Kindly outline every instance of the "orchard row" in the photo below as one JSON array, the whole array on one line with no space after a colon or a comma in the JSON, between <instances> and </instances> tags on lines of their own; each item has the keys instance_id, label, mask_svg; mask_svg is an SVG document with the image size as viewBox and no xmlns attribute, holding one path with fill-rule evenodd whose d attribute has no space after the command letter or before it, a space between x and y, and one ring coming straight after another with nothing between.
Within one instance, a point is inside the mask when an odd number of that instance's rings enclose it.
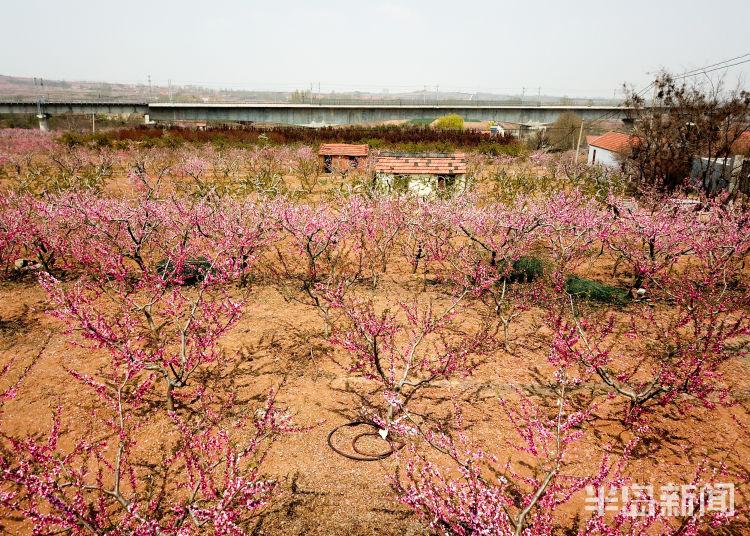
<instances>
[{"instance_id":1,"label":"orchard row","mask_svg":"<svg viewBox=\"0 0 750 536\"><path fill-rule=\"evenodd\" d=\"M393 477L398 496L436 529L451 534L553 534L560 509L585 487L620 484L639 437L648 434L648 420L671 406L689 420L691 407L731 406L736 400L723 368L738 355L730 343L750 333L746 261L750 245L747 213L716 201L654 196L635 202L612 195L597 199L576 190L516 198L513 204L480 203L470 195L446 200L377 195L340 195L312 204L281 195L238 198L209 189L201 196L162 191L159 179L144 169L132 173L140 187L132 198L108 197L87 189L36 196L26 192L5 192L0 199L0 274L12 280L29 263L49 297L50 311L81 344L105 353L109 365L93 375L74 370L70 373L98 397L97 426L109 430L110 440L63 441L66 407L59 408L48 436L9 437L0 461L0 510L25 516L39 534L66 530L74 534L242 534L255 512L272 498L278 484L263 477L260 466L272 441L284 433L307 433L276 409L276 389L257 412L238 406L231 388L214 371L230 363L220 344L253 302L253 286L268 285L319 313L326 343L348 355L346 374L360 375L376 388L362 411L391 444L393 455L405 460L405 471ZM523 465L508 465L473 447L458 418L456 436L426 417L424 391L469 374L501 352L510 352L517 319L531 311L540 314L547 331L550 400L539 401L522 394L502 405L520 437L515 447L540 470L525 473ZM590 474L573 476L565 470L576 447L598 425L596 408L611 402L634 439L617 456L606 454ZM143 429L168 419L172 454L158 492L144 472ZM665 534L677 534L673 520L658 513L642 518L594 516L585 522L585 534L638 534L652 525ZM440 299L426 299L423 291L411 299L390 299L390 308L371 297L390 279L407 280L424 289L428 283L439 289ZM7 386L2 400L15 397L30 369L11 362L2 372ZM713 479L729 474L729 468L698 465L695 475ZM698 534L703 519L685 518L678 534ZM471 329L455 329L459 316L475 314ZM582 394L579 386L594 383L606 394ZM611 271L608 284L601 280L602 265ZM730 521L717 514L710 523Z\"/></svg>"}]
</instances>

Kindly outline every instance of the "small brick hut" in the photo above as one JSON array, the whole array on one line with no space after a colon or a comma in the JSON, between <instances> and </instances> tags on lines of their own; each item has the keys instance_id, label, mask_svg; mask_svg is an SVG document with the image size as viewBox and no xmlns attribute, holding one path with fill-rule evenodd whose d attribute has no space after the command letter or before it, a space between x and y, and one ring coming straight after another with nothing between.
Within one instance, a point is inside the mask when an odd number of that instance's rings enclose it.
<instances>
[{"instance_id":1,"label":"small brick hut","mask_svg":"<svg viewBox=\"0 0 750 536\"><path fill-rule=\"evenodd\" d=\"M346 166L354 168L359 167L367 157L369 152L369 147L365 144L361 145L353 144L322 144L319 149L318 153L321 165L326 173L331 173L335 166Z\"/></svg>"}]
</instances>

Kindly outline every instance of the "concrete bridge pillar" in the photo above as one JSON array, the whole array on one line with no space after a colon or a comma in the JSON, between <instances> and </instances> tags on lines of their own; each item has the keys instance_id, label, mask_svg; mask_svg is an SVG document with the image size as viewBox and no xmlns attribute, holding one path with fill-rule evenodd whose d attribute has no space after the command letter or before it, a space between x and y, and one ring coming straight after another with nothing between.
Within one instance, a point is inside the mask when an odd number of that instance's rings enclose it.
<instances>
[{"instance_id":1,"label":"concrete bridge pillar","mask_svg":"<svg viewBox=\"0 0 750 536\"><path fill-rule=\"evenodd\" d=\"M48 121L49 115L50 114L42 113L38 113L37 116L39 123L39 127L41 131L48 131L50 130Z\"/></svg>"}]
</instances>

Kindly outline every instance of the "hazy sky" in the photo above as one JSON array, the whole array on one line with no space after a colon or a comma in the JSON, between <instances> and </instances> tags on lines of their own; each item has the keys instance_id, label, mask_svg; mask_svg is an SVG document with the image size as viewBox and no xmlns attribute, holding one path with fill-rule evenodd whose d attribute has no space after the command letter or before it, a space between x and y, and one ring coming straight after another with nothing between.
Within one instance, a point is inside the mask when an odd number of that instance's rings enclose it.
<instances>
[{"instance_id":1,"label":"hazy sky","mask_svg":"<svg viewBox=\"0 0 750 536\"><path fill-rule=\"evenodd\" d=\"M546 94L609 96L625 82L641 87L651 78L647 73L665 67L678 73L750 52L750 0L511 1L375 0L262 1L197 0L132 0L115 2L104 0L3 0L0 10L3 22L0 34L0 74L72 80L95 80L145 83L149 74L156 83L197 84L215 87L287 90L321 84L321 91L430 89L515 93L525 86L527 94L536 94L539 85ZM726 80L733 85L740 74L750 83L750 62L730 70Z\"/></svg>"}]
</instances>

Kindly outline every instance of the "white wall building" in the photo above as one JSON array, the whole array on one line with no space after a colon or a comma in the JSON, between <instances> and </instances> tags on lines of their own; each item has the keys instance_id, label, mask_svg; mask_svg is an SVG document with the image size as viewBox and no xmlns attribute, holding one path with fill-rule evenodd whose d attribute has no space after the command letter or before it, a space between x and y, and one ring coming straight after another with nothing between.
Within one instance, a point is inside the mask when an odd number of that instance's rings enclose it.
<instances>
[{"instance_id":1,"label":"white wall building","mask_svg":"<svg viewBox=\"0 0 750 536\"><path fill-rule=\"evenodd\" d=\"M611 131L589 142L588 164L599 164L605 166L616 167L620 165L620 156L630 148L632 143L630 135L618 132Z\"/></svg>"},{"instance_id":2,"label":"white wall building","mask_svg":"<svg viewBox=\"0 0 750 536\"><path fill-rule=\"evenodd\" d=\"M377 184L385 190L410 192L418 196L426 196L442 192L449 196L466 188L466 155L462 153L400 153L380 152L375 163L375 179Z\"/></svg>"}]
</instances>

